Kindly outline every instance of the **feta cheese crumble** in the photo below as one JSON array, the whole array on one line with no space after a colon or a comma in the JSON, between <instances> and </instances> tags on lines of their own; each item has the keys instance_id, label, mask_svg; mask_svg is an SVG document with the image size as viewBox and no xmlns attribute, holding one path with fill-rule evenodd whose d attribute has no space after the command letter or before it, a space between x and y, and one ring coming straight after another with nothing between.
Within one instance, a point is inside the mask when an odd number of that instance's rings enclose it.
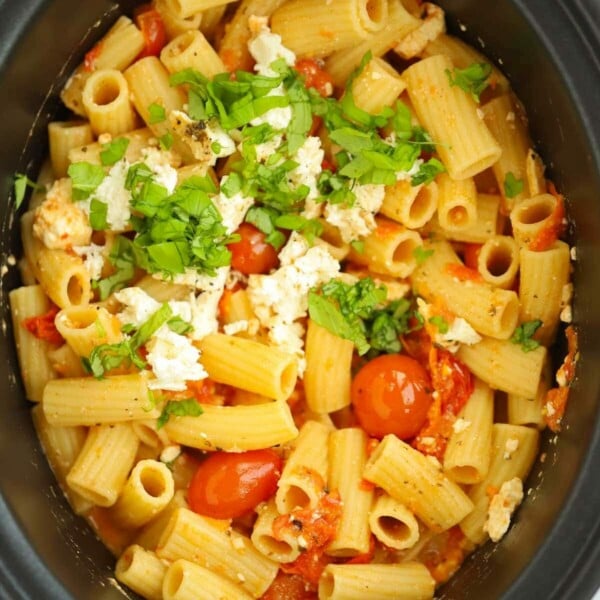
<instances>
[{"instance_id":1,"label":"feta cheese crumble","mask_svg":"<svg viewBox=\"0 0 600 600\"><path fill-rule=\"evenodd\" d=\"M84 257L84 266L88 272L89 276L91 280L97 280L101 278L102 272L104 266L105 258L104 254L106 250L105 246L103 246L92 243L88 246L75 246L71 249L79 256Z\"/></svg>"},{"instance_id":2,"label":"feta cheese crumble","mask_svg":"<svg viewBox=\"0 0 600 600\"><path fill-rule=\"evenodd\" d=\"M356 198L353 206L348 206L341 204L328 204L325 208L325 220L339 229L343 241L349 243L361 237L365 237L376 228L375 215L381 207L385 194L385 186L378 184L367 184L353 187Z\"/></svg>"},{"instance_id":3,"label":"feta cheese crumble","mask_svg":"<svg viewBox=\"0 0 600 600\"><path fill-rule=\"evenodd\" d=\"M293 232L280 254L280 268L268 275L249 275L247 293L255 313L261 324L268 329L270 341L285 351L295 354L298 359L299 371L303 373L305 366L303 351L303 340L304 328L297 320L307 315L308 307L308 294L310 289L328 281L336 276L340 269L339 262L333 258L325 248L318 246L310 246L307 240L297 232Z\"/></svg>"},{"instance_id":4,"label":"feta cheese crumble","mask_svg":"<svg viewBox=\"0 0 600 600\"><path fill-rule=\"evenodd\" d=\"M87 215L80 203L72 203L71 198L71 185L69 179L60 179L50 189L44 202L35 210L33 222L33 233L48 249L69 249L74 246L84 246L90 243L92 232Z\"/></svg>"},{"instance_id":5,"label":"feta cheese crumble","mask_svg":"<svg viewBox=\"0 0 600 600\"><path fill-rule=\"evenodd\" d=\"M508 529L512 514L524 498L522 480L516 477L503 483L498 493L493 496L490 502L487 519L484 525L484 529L489 535L493 542L497 542L502 538Z\"/></svg>"}]
</instances>

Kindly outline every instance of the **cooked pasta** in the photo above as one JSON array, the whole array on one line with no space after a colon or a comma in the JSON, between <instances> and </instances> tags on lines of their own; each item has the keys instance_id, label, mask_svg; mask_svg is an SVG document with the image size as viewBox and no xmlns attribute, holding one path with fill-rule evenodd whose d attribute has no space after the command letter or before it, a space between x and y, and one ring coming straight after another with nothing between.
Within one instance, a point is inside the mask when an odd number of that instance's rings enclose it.
<instances>
[{"instance_id":1,"label":"cooked pasta","mask_svg":"<svg viewBox=\"0 0 600 600\"><path fill-rule=\"evenodd\" d=\"M571 319L570 247L563 237L564 202L543 170L508 80L475 50L445 33L444 13L436 4L393 0L156 0L119 19L77 68L60 96L74 114L48 125L50 158L21 221L23 286L10 292L12 320L25 394L36 404L32 416L47 458L74 511L87 519L117 557L115 579L147 600L285 598L280 587L296 581L308 598L428 600L475 544L502 537L504 530L489 515L509 484L518 491L537 454L539 430L563 417L551 400L550 344ZM508 395L506 416L493 405L500 392ZM145 33L149 18L160 34L152 40ZM557 376L563 388L570 383L564 367ZM445 565L443 569L425 557L436 554Z\"/></svg>"}]
</instances>

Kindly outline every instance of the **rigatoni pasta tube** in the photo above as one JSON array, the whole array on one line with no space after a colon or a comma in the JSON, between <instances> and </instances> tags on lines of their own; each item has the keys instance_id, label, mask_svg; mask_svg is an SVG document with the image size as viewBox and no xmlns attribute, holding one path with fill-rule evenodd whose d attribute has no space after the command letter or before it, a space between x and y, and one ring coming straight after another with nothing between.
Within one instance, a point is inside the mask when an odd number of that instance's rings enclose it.
<instances>
[{"instance_id":1,"label":"rigatoni pasta tube","mask_svg":"<svg viewBox=\"0 0 600 600\"><path fill-rule=\"evenodd\" d=\"M383 28L379 31L371 34L361 42L333 53L327 58L325 68L332 78L336 86L343 87L352 72L356 69L367 52L371 52L372 56L381 57L406 35L417 28L421 22L407 11L399 0L391 0L389 4L389 16Z\"/></svg>"},{"instance_id":2,"label":"rigatoni pasta tube","mask_svg":"<svg viewBox=\"0 0 600 600\"><path fill-rule=\"evenodd\" d=\"M164 579L161 598L165 600L197 600L199 591L202 590L202 600L250 600L254 597L242 590L240 586L229 579L220 575L212 570L183 559L179 559L171 564L167 569Z\"/></svg>"},{"instance_id":3,"label":"rigatoni pasta tube","mask_svg":"<svg viewBox=\"0 0 600 600\"><path fill-rule=\"evenodd\" d=\"M483 243L488 240L490 236L497 234L501 228L502 219L500 213L501 196L500 195L479 193L477 199L477 220L469 227L464 229L448 230L443 230L439 223L436 215L429 221L426 227L426 231L434 235L439 234L451 240L470 243Z\"/></svg>"},{"instance_id":4,"label":"rigatoni pasta tube","mask_svg":"<svg viewBox=\"0 0 600 600\"><path fill-rule=\"evenodd\" d=\"M542 194L537 196L523 200L517 204L510 214L510 218L514 237L520 246L529 246L536 238L540 233L547 229L551 229L554 225L553 220L559 200L554 196L550 194Z\"/></svg>"},{"instance_id":5,"label":"rigatoni pasta tube","mask_svg":"<svg viewBox=\"0 0 600 600\"><path fill-rule=\"evenodd\" d=\"M383 489L394 498L413 509L416 515L430 528L435 531L442 531L448 529L462 520L471 510L473 505L460 487L449 479L424 455L390 433L385 436L368 460L363 473L365 478Z\"/></svg>"},{"instance_id":6,"label":"rigatoni pasta tube","mask_svg":"<svg viewBox=\"0 0 600 600\"><path fill-rule=\"evenodd\" d=\"M136 122L136 114L130 101L129 89L124 76L120 71L111 69L105 69L94 72L87 80L83 92L82 101L87 114L94 134L107 133L116 136L134 129Z\"/></svg>"},{"instance_id":7,"label":"rigatoni pasta tube","mask_svg":"<svg viewBox=\"0 0 600 600\"><path fill-rule=\"evenodd\" d=\"M411 278L415 292L429 302L440 301L452 312L468 321L479 333L501 339L505 339L511 336L516 326L519 315L519 300L517 294L513 291L494 288L489 283L468 280L463 281L453 275L452 268L463 266L448 241L430 243L427 248L433 251L415 270Z\"/></svg>"},{"instance_id":8,"label":"rigatoni pasta tube","mask_svg":"<svg viewBox=\"0 0 600 600\"><path fill-rule=\"evenodd\" d=\"M122 335L118 318L107 311L103 306L89 305L67 307L59 312L55 319L56 328L65 340L77 355L83 357L88 357L94 348L102 344L112 344L121 341Z\"/></svg>"},{"instance_id":9,"label":"rigatoni pasta tube","mask_svg":"<svg viewBox=\"0 0 600 600\"><path fill-rule=\"evenodd\" d=\"M174 482L172 473L164 463L154 460L142 460L135 465L117 501L111 511L111 516L119 526L134 529L146 524L168 505L174 494Z\"/></svg>"},{"instance_id":10,"label":"rigatoni pasta tube","mask_svg":"<svg viewBox=\"0 0 600 600\"><path fill-rule=\"evenodd\" d=\"M488 473L484 480L472 487L469 491L469 497L474 505L473 511L460 523L460 527L467 538L475 544L479 544L486 540L487 535L483 528L486 519L490 498L488 494L490 488L499 490L503 483L515 477L524 480L529 472L537 454L539 442L539 433L536 429L513 425L497 423L493 427L492 450L491 462Z\"/></svg>"},{"instance_id":11,"label":"rigatoni pasta tube","mask_svg":"<svg viewBox=\"0 0 600 600\"><path fill-rule=\"evenodd\" d=\"M171 417L165 427L168 436L174 442L195 448L208 451L218 449L233 452L265 448L286 443L294 439L298 433L288 404L284 401L275 401L261 404L232 406L222 406L202 405L203 413L197 417Z\"/></svg>"},{"instance_id":12,"label":"rigatoni pasta tube","mask_svg":"<svg viewBox=\"0 0 600 600\"><path fill-rule=\"evenodd\" d=\"M215 381L257 393L267 397L279 400L287 399L293 390L297 379L297 371L296 362L294 357L277 349L251 340L233 337L222 334L213 334L205 337L197 344L202 353L201 361L211 378Z\"/></svg>"},{"instance_id":13,"label":"rigatoni pasta tube","mask_svg":"<svg viewBox=\"0 0 600 600\"><path fill-rule=\"evenodd\" d=\"M278 565L258 552L246 536L233 532L229 528L229 522L206 518L184 508L177 508L172 516L162 536L156 551L159 557L169 561L173 561L182 558L210 568L235 581L240 581L241 587L254 596L259 597L265 592L277 574Z\"/></svg>"},{"instance_id":14,"label":"rigatoni pasta tube","mask_svg":"<svg viewBox=\"0 0 600 600\"><path fill-rule=\"evenodd\" d=\"M319 600L363 600L367 597L372 597L381 600L426 600L433 597L435 586L435 581L424 564L416 562L408 562L400 564L327 565L319 582Z\"/></svg>"},{"instance_id":15,"label":"rigatoni pasta tube","mask_svg":"<svg viewBox=\"0 0 600 600\"><path fill-rule=\"evenodd\" d=\"M349 557L368 553L370 545L370 534L368 522L373 496L373 489L363 481L363 470L367 460L367 435L361 428L345 428L331 432L329 439L329 464L328 487L339 492L342 503L342 513L334 540L329 545L326 550L328 555Z\"/></svg>"},{"instance_id":16,"label":"rigatoni pasta tube","mask_svg":"<svg viewBox=\"0 0 600 600\"><path fill-rule=\"evenodd\" d=\"M542 370L542 376L535 397L523 397L512 394L508 394L507 401L507 411L508 421L510 424L532 426L542 430L546 427L546 421L544 412L547 392L551 386L553 377L550 360L547 360Z\"/></svg>"},{"instance_id":17,"label":"rigatoni pasta tube","mask_svg":"<svg viewBox=\"0 0 600 600\"><path fill-rule=\"evenodd\" d=\"M168 4L180 18L186 18L211 8L232 2L234 0L167 0Z\"/></svg>"},{"instance_id":18,"label":"rigatoni pasta tube","mask_svg":"<svg viewBox=\"0 0 600 600\"><path fill-rule=\"evenodd\" d=\"M38 436L47 459L57 479L67 496L69 502L76 514L84 514L92 507L92 503L69 488L66 484L66 476L75 462L85 442L87 431L84 427L63 427L50 425L45 418L41 406L37 405L32 410L32 419Z\"/></svg>"},{"instance_id":19,"label":"rigatoni pasta tube","mask_svg":"<svg viewBox=\"0 0 600 600\"><path fill-rule=\"evenodd\" d=\"M311 410L320 413L327 413L336 411L350 404L351 365L354 347L354 343L333 334L313 321L309 320L305 344L306 366L304 377L304 386L307 404Z\"/></svg>"},{"instance_id":20,"label":"rigatoni pasta tube","mask_svg":"<svg viewBox=\"0 0 600 600\"><path fill-rule=\"evenodd\" d=\"M167 0L155 0L152 5L159 13L163 22L167 35L170 40L187 31L194 30L198 30L203 20L203 14L199 12L187 18L180 18L175 12Z\"/></svg>"},{"instance_id":21,"label":"rigatoni pasta tube","mask_svg":"<svg viewBox=\"0 0 600 600\"><path fill-rule=\"evenodd\" d=\"M124 486L128 474L134 463L139 444L139 440L128 423L123 424L101 425L90 428L84 445L73 466L67 476L67 484L75 491L98 506L111 507L116 501Z\"/></svg>"},{"instance_id":22,"label":"rigatoni pasta tube","mask_svg":"<svg viewBox=\"0 0 600 600\"><path fill-rule=\"evenodd\" d=\"M148 551L138 545L130 545L121 555L117 561L115 568L115 578L121 583L125 584L135 592L148 600L163 600L162 588L164 576L168 567L158 558L154 552Z\"/></svg>"},{"instance_id":23,"label":"rigatoni pasta tube","mask_svg":"<svg viewBox=\"0 0 600 600\"><path fill-rule=\"evenodd\" d=\"M187 498L187 490L179 489L175 493L170 503L153 519L141 529L134 539L134 543L148 550L155 550L166 527L172 516L177 508L188 508Z\"/></svg>"},{"instance_id":24,"label":"rigatoni pasta tube","mask_svg":"<svg viewBox=\"0 0 600 600\"><path fill-rule=\"evenodd\" d=\"M49 343L36 337L24 327L23 323L25 319L46 314L50 308L50 303L41 286L24 286L10 291L9 296L13 329L21 374L27 398L32 401L37 402L42 401L44 388L49 381L57 376L48 357Z\"/></svg>"},{"instance_id":25,"label":"rigatoni pasta tube","mask_svg":"<svg viewBox=\"0 0 600 600\"><path fill-rule=\"evenodd\" d=\"M484 121L492 134L502 149L502 153L499 159L492 166L499 188L504 195L505 205L509 210L522 199L529 197L528 182L526 176L526 157L531 144L525 124L522 120L521 113L510 96L506 94L495 98L482 106ZM504 184L509 173L516 179L523 182L523 190L509 197L504 194Z\"/></svg>"},{"instance_id":26,"label":"rigatoni pasta tube","mask_svg":"<svg viewBox=\"0 0 600 600\"><path fill-rule=\"evenodd\" d=\"M408 277L416 267L415 249L422 245L422 240L418 232L406 228L398 223L381 217L376 220L377 224L376 229L363 239L364 247L362 253L352 248L349 256L355 263L367 266L369 270L375 273L401 278Z\"/></svg>"},{"instance_id":27,"label":"rigatoni pasta tube","mask_svg":"<svg viewBox=\"0 0 600 600\"><path fill-rule=\"evenodd\" d=\"M268 502L259 505L256 510L258 516L254 524L251 536L252 544L265 556L279 563L288 563L297 559L301 552L297 535L295 535L286 528L281 528L276 537L273 527L274 521L281 516L273 499Z\"/></svg>"},{"instance_id":28,"label":"rigatoni pasta tube","mask_svg":"<svg viewBox=\"0 0 600 600\"><path fill-rule=\"evenodd\" d=\"M413 547L419 539L420 533L418 521L410 510L403 504L385 493L381 493L376 499L369 513L369 523L370 529L374 536L387 547L401 550Z\"/></svg>"},{"instance_id":29,"label":"rigatoni pasta tube","mask_svg":"<svg viewBox=\"0 0 600 600\"><path fill-rule=\"evenodd\" d=\"M501 148L477 114L477 106L472 97L457 86L451 86L447 73L453 69L452 62L446 56L435 55L418 62L404 71L401 76L407 84L408 93L419 120L427 130L436 144L437 151L452 178L459 180L471 177L494 164L501 155Z\"/></svg>"},{"instance_id":30,"label":"rigatoni pasta tube","mask_svg":"<svg viewBox=\"0 0 600 600\"><path fill-rule=\"evenodd\" d=\"M148 394L148 381L142 372L123 375L117 375L101 379L91 377L73 378L63 378L54 380L45 388L42 401L44 412L49 423L62 426L77 425L93 425L103 423L118 423L139 419L158 418L159 410L151 405Z\"/></svg>"},{"instance_id":31,"label":"rigatoni pasta tube","mask_svg":"<svg viewBox=\"0 0 600 600\"><path fill-rule=\"evenodd\" d=\"M465 363L471 372L493 388L512 394L527 397L534 397L538 388L543 367L547 353L546 348L540 346L528 352L524 351L520 345L507 340L499 340L485 336L479 343L470 346L463 344L459 349L457 355L460 360Z\"/></svg>"},{"instance_id":32,"label":"rigatoni pasta tube","mask_svg":"<svg viewBox=\"0 0 600 600\"><path fill-rule=\"evenodd\" d=\"M157 57L150 56L137 61L124 72L131 91L133 104L140 115L157 137L161 137L169 131L167 121L151 123L150 112L149 108L153 103L163 107L167 116L174 110L180 110L184 103L183 96L179 88L170 86L169 79L169 74L166 68Z\"/></svg>"},{"instance_id":33,"label":"rigatoni pasta tube","mask_svg":"<svg viewBox=\"0 0 600 600\"><path fill-rule=\"evenodd\" d=\"M510 236L504 236L496 235L489 238L481 247L477 261L477 267L479 272L485 281L503 289L512 289L519 269L519 247L515 240Z\"/></svg>"},{"instance_id":34,"label":"rigatoni pasta tube","mask_svg":"<svg viewBox=\"0 0 600 600\"><path fill-rule=\"evenodd\" d=\"M494 414L494 397L493 392L488 385L476 379L474 389L454 425L452 434L449 439L443 461L444 471L453 481L463 484L473 484L479 482L486 476L490 462L493 418Z\"/></svg>"},{"instance_id":35,"label":"rigatoni pasta tube","mask_svg":"<svg viewBox=\"0 0 600 600\"><path fill-rule=\"evenodd\" d=\"M213 48L200 31L194 30L182 33L163 48L160 57L162 62L172 74L186 69L194 69L211 80L217 74L225 72L225 67L221 59Z\"/></svg>"},{"instance_id":36,"label":"rigatoni pasta tube","mask_svg":"<svg viewBox=\"0 0 600 600\"><path fill-rule=\"evenodd\" d=\"M563 288L569 282L570 268L570 253L569 246L561 241L557 241L554 245L546 250L537 252L524 248L520 250L520 275L519 294L521 302L521 312L520 317L521 323L538 319L543 322L535 334L535 339L546 345L550 344L553 340L558 326L559 318L562 307L561 303Z\"/></svg>"},{"instance_id":37,"label":"rigatoni pasta tube","mask_svg":"<svg viewBox=\"0 0 600 600\"><path fill-rule=\"evenodd\" d=\"M88 122L80 121L53 121L48 126L49 153L55 178L66 177L69 164L69 152L73 149L91 143L93 140L92 128Z\"/></svg>"},{"instance_id":38,"label":"rigatoni pasta tube","mask_svg":"<svg viewBox=\"0 0 600 600\"><path fill-rule=\"evenodd\" d=\"M277 485L278 487L275 497L276 505L280 513L286 514L297 508L315 508L324 491L327 479L328 459L328 438L330 430L327 426L315 421L307 421L302 427L287 461Z\"/></svg>"},{"instance_id":39,"label":"rigatoni pasta tube","mask_svg":"<svg viewBox=\"0 0 600 600\"><path fill-rule=\"evenodd\" d=\"M446 173L442 173L437 177L438 193L438 222L444 231L453 231L471 228L477 222L477 192L473 178L466 178L458 181L453 179Z\"/></svg>"},{"instance_id":40,"label":"rigatoni pasta tube","mask_svg":"<svg viewBox=\"0 0 600 600\"><path fill-rule=\"evenodd\" d=\"M377 115L386 107L391 107L406 87L398 72L384 60L378 57L373 57L367 64L363 70L355 79L352 86L352 94L356 106L370 114Z\"/></svg>"},{"instance_id":41,"label":"rigatoni pasta tube","mask_svg":"<svg viewBox=\"0 0 600 600\"><path fill-rule=\"evenodd\" d=\"M102 39L95 46L91 54L92 58L86 68L83 64L78 67L65 86L61 94L61 98L65 105L75 113L82 116L87 116L82 100L83 90L90 73L98 69L115 69L121 71L130 65L140 53L144 47L145 43L143 34L128 17L121 16Z\"/></svg>"},{"instance_id":42,"label":"rigatoni pasta tube","mask_svg":"<svg viewBox=\"0 0 600 600\"><path fill-rule=\"evenodd\" d=\"M51 250L45 247L40 240L34 236L32 227L34 216L34 211L29 211L21 217L21 234L24 252L35 276L47 296L60 308L87 303L91 297L91 285L89 276L82 259L63 250Z\"/></svg>"},{"instance_id":43,"label":"rigatoni pasta tube","mask_svg":"<svg viewBox=\"0 0 600 600\"><path fill-rule=\"evenodd\" d=\"M349 47L367 38L369 33L380 31L384 26L387 16L387 2L383 0L376 0L372 2L365 0L332 0L328 3L318 0L290 0L275 11L271 17L271 30L281 36L283 44L301 57L321 57L341 49Z\"/></svg>"},{"instance_id":44,"label":"rigatoni pasta tube","mask_svg":"<svg viewBox=\"0 0 600 600\"><path fill-rule=\"evenodd\" d=\"M421 184L414 187L409 180L399 180L394 186L386 186L384 199L380 211L385 216L404 225L410 229L418 229L427 224L436 212L438 204L438 186L434 181L427 185Z\"/></svg>"}]
</instances>

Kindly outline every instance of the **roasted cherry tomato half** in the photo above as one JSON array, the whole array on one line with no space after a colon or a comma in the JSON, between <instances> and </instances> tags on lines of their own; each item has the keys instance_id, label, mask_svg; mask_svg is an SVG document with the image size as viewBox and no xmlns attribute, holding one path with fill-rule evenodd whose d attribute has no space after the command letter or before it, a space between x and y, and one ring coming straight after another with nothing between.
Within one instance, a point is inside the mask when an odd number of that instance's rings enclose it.
<instances>
[{"instance_id":1,"label":"roasted cherry tomato half","mask_svg":"<svg viewBox=\"0 0 600 600\"><path fill-rule=\"evenodd\" d=\"M319 66L319 65L314 59L301 59L295 64L294 69L305 77L305 86L308 88L315 88L321 96L326 97L331 95L333 91L333 80L330 74Z\"/></svg>"},{"instance_id":2,"label":"roasted cherry tomato half","mask_svg":"<svg viewBox=\"0 0 600 600\"><path fill-rule=\"evenodd\" d=\"M356 415L362 427L372 436L379 438L391 433L396 435L401 439L410 439L418 433L424 424L432 401L430 380L427 371L414 359L404 355L395 354L393 355L382 355L368 362L354 377L351 388L351 396Z\"/></svg>"},{"instance_id":3,"label":"roasted cherry tomato half","mask_svg":"<svg viewBox=\"0 0 600 600\"><path fill-rule=\"evenodd\" d=\"M140 10L135 16L135 20L143 35L145 44L144 48L139 55L137 59L150 56L158 56L167 42L167 37L165 27L161 17L158 11L152 9L150 5L145 5L144 10Z\"/></svg>"},{"instance_id":4,"label":"roasted cherry tomato half","mask_svg":"<svg viewBox=\"0 0 600 600\"><path fill-rule=\"evenodd\" d=\"M188 490L188 499L191 509L198 514L218 519L236 518L246 514L275 493L282 466L281 457L270 448L239 453L215 452L202 462L191 481Z\"/></svg>"},{"instance_id":5,"label":"roasted cherry tomato half","mask_svg":"<svg viewBox=\"0 0 600 600\"><path fill-rule=\"evenodd\" d=\"M233 268L246 275L253 274L263 274L267 273L278 265L278 258L277 251L270 244L265 241L265 234L249 223L242 223L236 232L240 236L240 240L229 244L228 248L232 254L231 264Z\"/></svg>"}]
</instances>

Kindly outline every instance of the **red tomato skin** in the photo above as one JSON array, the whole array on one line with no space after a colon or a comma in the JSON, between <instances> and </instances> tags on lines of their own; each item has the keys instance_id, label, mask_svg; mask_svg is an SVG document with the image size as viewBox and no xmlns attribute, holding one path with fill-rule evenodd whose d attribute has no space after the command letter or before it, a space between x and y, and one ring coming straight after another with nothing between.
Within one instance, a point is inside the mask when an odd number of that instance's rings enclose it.
<instances>
[{"instance_id":1,"label":"red tomato skin","mask_svg":"<svg viewBox=\"0 0 600 600\"><path fill-rule=\"evenodd\" d=\"M420 430L426 421L427 413L432 401L430 380L426 370L415 360L405 355L397 354L393 355L382 355L368 362L354 377L351 388L351 398L358 421L369 435L379 438L391 433L404 440L413 438Z\"/></svg>"},{"instance_id":2,"label":"red tomato skin","mask_svg":"<svg viewBox=\"0 0 600 600\"><path fill-rule=\"evenodd\" d=\"M150 56L158 56L167 42L166 30L160 14L155 10L151 8L138 13L135 17L136 23L144 36L145 46L137 58L138 59Z\"/></svg>"},{"instance_id":3,"label":"red tomato skin","mask_svg":"<svg viewBox=\"0 0 600 600\"><path fill-rule=\"evenodd\" d=\"M315 88L321 96L326 97L331 95L333 91L333 80L330 74L319 66L319 65L314 59L301 59L295 64L294 69L299 73L305 77L305 86L308 88Z\"/></svg>"},{"instance_id":4,"label":"red tomato skin","mask_svg":"<svg viewBox=\"0 0 600 600\"><path fill-rule=\"evenodd\" d=\"M478 259L482 244L471 243L467 243L464 247L464 264L469 268L474 270L478 270Z\"/></svg>"},{"instance_id":5,"label":"red tomato skin","mask_svg":"<svg viewBox=\"0 0 600 600\"><path fill-rule=\"evenodd\" d=\"M278 265L278 256L276 251L270 244L265 241L265 235L253 225L249 223L242 223L236 232L241 239L228 245L228 248L232 254L231 263L232 267L237 270L246 275L255 274L263 274L267 273Z\"/></svg>"},{"instance_id":6,"label":"red tomato skin","mask_svg":"<svg viewBox=\"0 0 600 600\"><path fill-rule=\"evenodd\" d=\"M282 468L282 460L276 452L270 449L265 449L237 453L215 452L202 462L191 481L188 490L188 499L191 510L202 515L218 519L236 518L244 515L275 493Z\"/></svg>"}]
</instances>

